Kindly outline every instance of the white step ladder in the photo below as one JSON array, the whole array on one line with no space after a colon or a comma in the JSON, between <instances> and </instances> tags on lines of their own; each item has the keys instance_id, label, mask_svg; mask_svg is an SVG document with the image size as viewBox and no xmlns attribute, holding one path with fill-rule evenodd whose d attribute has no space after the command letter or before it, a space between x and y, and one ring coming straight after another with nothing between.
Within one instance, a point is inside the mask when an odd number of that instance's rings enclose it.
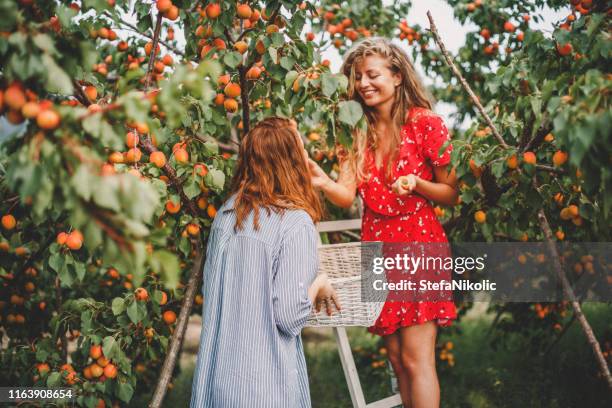
<instances>
[{"instance_id":1,"label":"white step ladder","mask_svg":"<svg viewBox=\"0 0 612 408\"><path fill-rule=\"evenodd\" d=\"M367 404L363 392L349 341L345 327L339 326L335 326L333 330L336 340L339 355L352 402L354 408L389 408L402 406L401 398L399 393L377 401ZM317 229L319 233L330 232L337 232L361 229L361 219L352 219L346 220L322 222L317 225ZM322 244L319 234L319 243Z\"/></svg>"}]
</instances>

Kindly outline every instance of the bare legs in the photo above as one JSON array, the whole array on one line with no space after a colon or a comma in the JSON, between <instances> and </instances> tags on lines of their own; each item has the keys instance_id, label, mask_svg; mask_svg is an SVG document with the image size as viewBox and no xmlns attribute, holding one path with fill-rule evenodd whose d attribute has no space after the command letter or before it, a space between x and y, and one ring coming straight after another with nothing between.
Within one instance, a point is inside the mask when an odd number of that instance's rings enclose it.
<instances>
[{"instance_id":1,"label":"bare legs","mask_svg":"<svg viewBox=\"0 0 612 408\"><path fill-rule=\"evenodd\" d=\"M388 356L397 378L403 405L407 408L438 408L440 401L440 390L435 365L435 344L437 327L434 322L430 321L423 324L401 328L393 334L383 337L388 351Z\"/></svg>"}]
</instances>

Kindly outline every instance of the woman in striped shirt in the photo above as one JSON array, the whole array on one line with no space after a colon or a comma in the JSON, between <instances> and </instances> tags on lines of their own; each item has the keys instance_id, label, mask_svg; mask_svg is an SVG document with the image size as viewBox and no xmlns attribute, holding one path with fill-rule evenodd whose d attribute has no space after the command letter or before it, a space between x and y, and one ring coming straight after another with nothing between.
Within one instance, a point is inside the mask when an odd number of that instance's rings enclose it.
<instances>
[{"instance_id":1,"label":"woman in striped shirt","mask_svg":"<svg viewBox=\"0 0 612 408\"><path fill-rule=\"evenodd\" d=\"M300 333L314 304L325 304L330 314L332 301L339 308L335 293L325 275L317 275L317 233L314 225L322 216L322 205L311 184L307 154L295 123L287 119L272 117L259 122L243 139L229 199L218 211L211 229L204 272L203 326L192 390L191 407L265 407L311 407L305 359Z\"/></svg>"}]
</instances>

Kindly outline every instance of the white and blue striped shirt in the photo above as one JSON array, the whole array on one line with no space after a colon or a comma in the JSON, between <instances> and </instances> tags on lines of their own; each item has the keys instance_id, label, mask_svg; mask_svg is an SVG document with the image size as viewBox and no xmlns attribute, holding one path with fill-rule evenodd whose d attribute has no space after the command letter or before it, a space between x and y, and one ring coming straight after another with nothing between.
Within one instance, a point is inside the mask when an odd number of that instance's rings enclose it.
<instances>
[{"instance_id":1,"label":"white and blue striped shirt","mask_svg":"<svg viewBox=\"0 0 612 408\"><path fill-rule=\"evenodd\" d=\"M283 215L260 208L258 232L253 229L253 213L245 219L242 231L234 232L236 217L232 208L234 200L233 195L220 209L213 222L204 269L203 303L203 327L192 389L191 408L259 407L266 408L295 408L311 406L307 372L300 334L312 307L306 291L317 274L317 234L312 220L306 212L301 210L285 211Z\"/></svg>"}]
</instances>

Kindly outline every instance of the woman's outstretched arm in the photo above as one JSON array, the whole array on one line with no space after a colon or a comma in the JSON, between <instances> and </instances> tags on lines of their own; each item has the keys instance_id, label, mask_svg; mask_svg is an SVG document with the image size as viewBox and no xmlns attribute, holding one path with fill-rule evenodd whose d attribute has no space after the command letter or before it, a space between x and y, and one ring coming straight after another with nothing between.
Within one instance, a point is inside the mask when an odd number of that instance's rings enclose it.
<instances>
[{"instance_id":1,"label":"woman's outstretched arm","mask_svg":"<svg viewBox=\"0 0 612 408\"><path fill-rule=\"evenodd\" d=\"M309 160L309 166L312 177L312 182L314 187L321 190L329 201L335 205L343 208L347 208L351 206L356 196L356 181L354 172L351 169L348 160L346 160L340 164L340 173L337 181L335 183L313 160Z\"/></svg>"}]
</instances>

